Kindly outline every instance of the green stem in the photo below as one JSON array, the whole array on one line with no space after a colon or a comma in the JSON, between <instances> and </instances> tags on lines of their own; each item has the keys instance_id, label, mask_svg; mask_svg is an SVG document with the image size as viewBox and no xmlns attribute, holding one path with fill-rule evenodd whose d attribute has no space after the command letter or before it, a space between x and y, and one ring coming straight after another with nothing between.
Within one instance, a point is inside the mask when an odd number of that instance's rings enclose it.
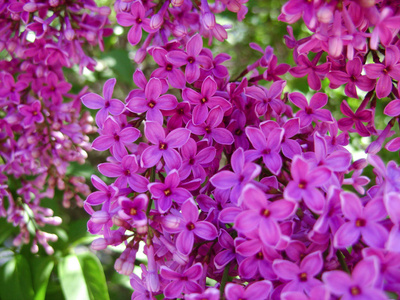
<instances>
[{"instance_id":1,"label":"green stem","mask_svg":"<svg viewBox=\"0 0 400 300\"><path fill-rule=\"evenodd\" d=\"M228 280L228 276L230 265L230 263L228 263L225 267L222 278L220 288L220 293L221 299L224 299L224 292L225 286Z\"/></svg>"},{"instance_id":2,"label":"green stem","mask_svg":"<svg viewBox=\"0 0 400 300\"><path fill-rule=\"evenodd\" d=\"M350 274L350 272L346 263L345 260L343 253L339 250L337 250L336 254L342 269L346 272Z\"/></svg>"},{"instance_id":3,"label":"green stem","mask_svg":"<svg viewBox=\"0 0 400 300\"><path fill-rule=\"evenodd\" d=\"M149 217L149 215L153 201L153 200L149 195L149 201L146 212L146 216ZM151 171L150 178L150 183L155 182L155 170L156 166L154 166Z\"/></svg>"}]
</instances>

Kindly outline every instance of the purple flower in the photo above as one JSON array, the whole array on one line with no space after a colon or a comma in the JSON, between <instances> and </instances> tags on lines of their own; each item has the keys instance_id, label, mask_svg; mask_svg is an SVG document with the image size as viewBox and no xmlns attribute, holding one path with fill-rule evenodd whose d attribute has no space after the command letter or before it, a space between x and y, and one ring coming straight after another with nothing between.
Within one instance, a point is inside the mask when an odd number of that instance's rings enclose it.
<instances>
[{"instance_id":1,"label":"purple flower","mask_svg":"<svg viewBox=\"0 0 400 300\"><path fill-rule=\"evenodd\" d=\"M397 46L388 46L386 49L386 53L385 57L384 64L381 63L369 64L365 66L366 75L371 79L375 79L379 78L376 87L376 94L378 98L382 98L386 97L391 93L392 89L392 78L396 80L400 80L400 65L399 60L400 56L400 52Z\"/></svg>"},{"instance_id":2,"label":"purple flower","mask_svg":"<svg viewBox=\"0 0 400 300\"><path fill-rule=\"evenodd\" d=\"M252 161L258 158L258 157L262 157L265 165L272 173L276 175L279 174L282 166L282 159L279 153L281 146L281 142L284 134L284 130L280 128L276 128L272 130L266 139L264 133L260 129L253 127L246 127L246 133L251 143L255 149L246 151L246 160Z\"/></svg>"},{"instance_id":3,"label":"purple flower","mask_svg":"<svg viewBox=\"0 0 400 300\"><path fill-rule=\"evenodd\" d=\"M147 222L147 218L145 212L148 202L148 198L146 194L141 194L137 196L132 200L125 197L119 197L118 201L122 209L117 213L121 218L128 221L133 220L135 224L139 225L145 225Z\"/></svg>"},{"instance_id":4,"label":"purple flower","mask_svg":"<svg viewBox=\"0 0 400 300\"><path fill-rule=\"evenodd\" d=\"M104 127L101 131L101 135L93 141L92 146L95 150L104 151L111 148L111 152L114 157L119 160L122 160L123 157L128 154L125 145L132 143L137 140L140 136L140 131L136 128L131 127L127 127L121 130L121 127L113 117L108 117L104 123Z\"/></svg>"},{"instance_id":5,"label":"purple flower","mask_svg":"<svg viewBox=\"0 0 400 300\"><path fill-rule=\"evenodd\" d=\"M355 123L356 132L363 136L369 136L371 135L367 128L362 122L371 122L372 118L373 118L373 114L372 110L368 109L357 109L356 113L353 112L345 100L341 104L340 109L343 114L349 118L343 118L338 121L339 128L343 131L347 131L352 129L352 128Z\"/></svg>"},{"instance_id":6,"label":"purple flower","mask_svg":"<svg viewBox=\"0 0 400 300\"><path fill-rule=\"evenodd\" d=\"M225 295L227 300L242 300L246 299L259 300L263 300L268 298L271 291L273 287L271 282L266 280L258 281L254 283L247 285L246 288L238 284L228 283L225 288Z\"/></svg>"},{"instance_id":7,"label":"purple flower","mask_svg":"<svg viewBox=\"0 0 400 300\"><path fill-rule=\"evenodd\" d=\"M224 145L229 145L233 143L234 139L230 131L224 128L218 127L221 123L223 119L223 109L219 106L214 107L216 108L211 109L204 123L200 125L195 125L189 120L187 127L193 134L199 135L203 135L204 139L208 140L209 145L211 145L214 139L218 143Z\"/></svg>"},{"instance_id":8,"label":"purple flower","mask_svg":"<svg viewBox=\"0 0 400 300\"><path fill-rule=\"evenodd\" d=\"M247 183L251 182L253 179L259 175L261 171L261 167L253 163L245 163L245 157L243 149L239 148L232 154L231 161L231 165L233 172L225 170L219 172L210 178L210 182L216 187L222 189L229 189L233 187L232 192L231 190L230 198L233 203L238 203L239 198L243 189Z\"/></svg>"},{"instance_id":9,"label":"purple flower","mask_svg":"<svg viewBox=\"0 0 400 300\"><path fill-rule=\"evenodd\" d=\"M116 186L123 188L125 188L127 184L136 192L142 193L148 190L147 186L149 182L148 179L140 175L136 174L139 168L137 161L136 155L125 155L122 159L121 164L109 163L103 163L98 165L98 168L101 174L108 177L118 177L115 183Z\"/></svg>"},{"instance_id":10,"label":"purple flower","mask_svg":"<svg viewBox=\"0 0 400 300\"><path fill-rule=\"evenodd\" d=\"M218 242L224 250L221 250L215 255L214 259L214 263L217 269L221 269L225 267L230 261L234 260L237 256L235 249L235 246L233 238L223 229L220 229L220 234L218 238Z\"/></svg>"},{"instance_id":11,"label":"purple flower","mask_svg":"<svg viewBox=\"0 0 400 300\"><path fill-rule=\"evenodd\" d=\"M85 106L91 109L100 109L96 115L96 124L101 128L103 127L104 123L108 116L108 113L111 113L113 115L118 115L122 113L125 107L123 103L120 100L111 98L117 79L113 78L106 81L103 87L103 97L100 96L94 93L90 93L82 96L81 100Z\"/></svg>"},{"instance_id":12,"label":"purple flower","mask_svg":"<svg viewBox=\"0 0 400 300\"><path fill-rule=\"evenodd\" d=\"M215 227L212 223L205 221L198 221L199 213L198 209L196 205L192 199L188 199L183 203L181 207L183 220L180 222L181 230L176 239L176 246L179 252L185 255L189 255L192 251L194 240L195 235L203 239L208 240L212 240L218 237L218 233Z\"/></svg>"},{"instance_id":13,"label":"purple flower","mask_svg":"<svg viewBox=\"0 0 400 300\"><path fill-rule=\"evenodd\" d=\"M211 59L205 55L201 55L200 53L203 48L203 42L202 38L200 34L196 34L187 42L186 47L186 52L181 51L177 50L170 51L167 55L167 60L177 66L181 66L186 65L185 74L187 83L192 83L196 81L200 76L200 67L207 69L211 68L212 63Z\"/></svg>"},{"instance_id":14,"label":"purple flower","mask_svg":"<svg viewBox=\"0 0 400 300\"><path fill-rule=\"evenodd\" d=\"M28 105L20 105L19 104L18 109L20 113L24 117L22 122L25 128L30 126L35 123L42 123L44 120L43 114L41 112L41 103L39 100L35 100L35 101Z\"/></svg>"},{"instance_id":15,"label":"purple flower","mask_svg":"<svg viewBox=\"0 0 400 300\"><path fill-rule=\"evenodd\" d=\"M98 205L110 200L116 196L118 192L118 188L112 185L108 186L97 176L96 175L92 175L91 179L93 186L99 190L90 194L87 198L86 201L89 205Z\"/></svg>"},{"instance_id":16,"label":"purple flower","mask_svg":"<svg viewBox=\"0 0 400 300\"><path fill-rule=\"evenodd\" d=\"M345 94L350 97L358 99L357 91L356 90L356 86L364 91L371 91L375 86L375 80L371 79L364 75L361 75L362 69L362 63L360 58L358 56L352 60L348 61L346 65L346 72L340 71L331 71L327 76L330 81L330 87L334 89L341 85L346 83Z\"/></svg>"},{"instance_id":17,"label":"purple flower","mask_svg":"<svg viewBox=\"0 0 400 300\"><path fill-rule=\"evenodd\" d=\"M57 76L54 72L49 72L49 73L46 78L46 81L47 85L43 87L40 91L40 95L44 98L51 101L54 105L58 105L62 103L63 99L63 94L67 93L71 88L72 86L71 84L64 81L59 81L58 77Z\"/></svg>"},{"instance_id":18,"label":"purple flower","mask_svg":"<svg viewBox=\"0 0 400 300\"><path fill-rule=\"evenodd\" d=\"M380 198L372 200L364 207L363 206L360 199L354 194L349 192L342 192L340 196L342 210L343 214L349 221L343 224L336 232L333 241L334 248L346 248L355 244L359 239L361 234L362 235L364 242L371 247L383 248L388 236L388 232L379 222L387 216L386 210Z\"/></svg>"},{"instance_id":19,"label":"purple flower","mask_svg":"<svg viewBox=\"0 0 400 300\"><path fill-rule=\"evenodd\" d=\"M303 292L285 292L281 294L281 299L284 300L329 300L331 299L330 294L326 287L321 285L314 287L307 295Z\"/></svg>"},{"instance_id":20,"label":"purple flower","mask_svg":"<svg viewBox=\"0 0 400 300\"><path fill-rule=\"evenodd\" d=\"M182 165L179 171L180 176L182 180L187 178L193 171L193 178L200 178L203 182L206 177L206 173L204 167L212 161L215 157L216 153L216 149L213 147L207 147L197 152L198 149L197 144L194 140L190 138L186 144L181 147Z\"/></svg>"},{"instance_id":21,"label":"purple flower","mask_svg":"<svg viewBox=\"0 0 400 300\"><path fill-rule=\"evenodd\" d=\"M131 98L127 104L127 109L133 112L138 113L142 113L147 112L146 117L147 121L154 121L163 124L163 115L161 110L171 110L175 108L178 104L177 100L175 96L169 94L160 96L162 92L162 85L161 81L157 78L151 78L147 84L145 88L145 97L135 97Z\"/></svg>"},{"instance_id":22,"label":"purple flower","mask_svg":"<svg viewBox=\"0 0 400 300\"><path fill-rule=\"evenodd\" d=\"M272 267L275 272L281 279L289 281L283 288L282 292L293 291L305 292L310 293L311 289L319 285L322 285L322 282L314 278L323 268L323 262L322 253L319 251L310 254L303 258L299 266L292 262L285 260L281 260L279 259L274 261Z\"/></svg>"},{"instance_id":23,"label":"purple flower","mask_svg":"<svg viewBox=\"0 0 400 300\"><path fill-rule=\"evenodd\" d=\"M24 80L18 80L16 84L15 81L13 77L10 73L5 72L1 74L0 73L1 78L0 83L0 97L8 97L11 101L12 102L17 104L20 103L20 93L29 86L29 83Z\"/></svg>"},{"instance_id":24,"label":"purple flower","mask_svg":"<svg viewBox=\"0 0 400 300\"><path fill-rule=\"evenodd\" d=\"M231 108L231 104L225 99L219 96L215 96L217 89L217 85L214 79L209 75L203 82L201 88L201 94L189 88L185 88L182 93L182 98L190 103L194 106L192 114L193 118L192 120L194 125L199 125L203 123L206 119L208 115L208 108L212 109L219 105L222 109L224 113Z\"/></svg>"},{"instance_id":25,"label":"purple flower","mask_svg":"<svg viewBox=\"0 0 400 300\"><path fill-rule=\"evenodd\" d=\"M164 129L158 122L146 121L144 128L145 136L153 145L144 150L141 157L141 164L143 168L148 168L157 164L160 160L163 157L167 167L170 169L179 169L182 161L178 152L174 149L183 146L187 142L190 136L190 132L188 129L180 128L173 130L166 136Z\"/></svg>"},{"instance_id":26,"label":"purple flower","mask_svg":"<svg viewBox=\"0 0 400 300\"><path fill-rule=\"evenodd\" d=\"M142 37L142 29L149 33L157 31L159 29L152 29L150 25L150 19L146 18L146 13L145 9L140 1L136 1L131 4L131 13L118 12L116 16L118 24L122 26L127 27L132 26L128 33L128 40L133 46L139 43Z\"/></svg>"},{"instance_id":27,"label":"purple flower","mask_svg":"<svg viewBox=\"0 0 400 300\"><path fill-rule=\"evenodd\" d=\"M197 282L201 277L203 272L203 267L200 263L196 263L181 273L176 272L165 266L161 266L160 270L160 274L164 279L172 281L164 288L164 296L167 298L180 298L182 293L201 293L203 289L201 287Z\"/></svg>"},{"instance_id":28,"label":"purple flower","mask_svg":"<svg viewBox=\"0 0 400 300\"><path fill-rule=\"evenodd\" d=\"M294 118L289 120L283 125L284 133L281 143L282 153L288 158L292 159L296 155L301 155L302 151L302 149L299 143L293 139L290 139L294 136L299 133L300 127L300 121L298 118Z\"/></svg>"},{"instance_id":29,"label":"purple flower","mask_svg":"<svg viewBox=\"0 0 400 300\"><path fill-rule=\"evenodd\" d=\"M249 183L245 188L242 195L244 205L249 208L240 213L235 219L235 223L234 227L240 232L245 233L257 229L261 240L265 245L276 246L281 238L281 231L278 222L286 219L293 215L297 207L296 203L285 200L277 200L273 202L268 201L264 193Z\"/></svg>"},{"instance_id":30,"label":"purple flower","mask_svg":"<svg viewBox=\"0 0 400 300\"><path fill-rule=\"evenodd\" d=\"M334 271L326 272L322 275L322 279L331 293L339 297L342 296L341 299L352 300L364 299L367 300L384 300L388 299L381 289L375 288L375 283L380 279L379 260L373 256L364 259L358 263L352 272L351 276L343 271Z\"/></svg>"},{"instance_id":31,"label":"purple flower","mask_svg":"<svg viewBox=\"0 0 400 300\"><path fill-rule=\"evenodd\" d=\"M302 199L309 208L316 213L322 213L325 203L325 196L316 188L321 186L327 182L331 176L331 171L326 167L317 167L311 170L309 163L300 156L295 156L292 163L291 170L293 181L289 182L284 191L284 195L285 199L297 201Z\"/></svg>"},{"instance_id":32,"label":"purple flower","mask_svg":"<svg viewBox=\"0 0 400 300\"><path fill-rule=\"evenodd\" d=\"M326 105L328 101L328 96L323 93L317 93L313 95L310 101L309 105L304 95L298 92L294 92L288 95L291 102L301 109L301 110L296 113L296 117L300 118L300 127L303 128L308 126L314 121L318 120L330 123L334 121L334 120L330 111L326 109L321 109Z\"/></svg>"},{"instance_id":33,"label":"purple flower","mask_svg":"<svg viewBox=\"0 0 400 300\"><path fill-rule=\"evenodd\" d=\"M160 213L164 213L169 210L172 204L172 200L180 204L181 204L185 201L192 196L190 192L183 188L178 187L180 183L180 180L178 171L174 169L174 170L170 171L165 179L165 183L150 183L148 187L154 198L158 200L157 202L157 206Z\"/></svg>"}]
</instances>

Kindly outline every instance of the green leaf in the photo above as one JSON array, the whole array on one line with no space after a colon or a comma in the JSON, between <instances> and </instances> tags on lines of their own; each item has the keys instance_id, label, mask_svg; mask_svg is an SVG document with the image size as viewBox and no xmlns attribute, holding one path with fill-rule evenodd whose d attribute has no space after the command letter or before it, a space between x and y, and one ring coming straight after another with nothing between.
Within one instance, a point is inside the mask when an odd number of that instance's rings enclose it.
<instances>
[{"instance_id":1,"label":"green leaf","mask_svg":"<svg viewBox=\"0 0 400 300\"><path fill-rule=\"evenodd\" d=\"M82 268L86 282L88 291L89 293L90 299L97 300L109 300L109 297L106 280L102 266L99 260L93 253L89 252L84 252L86 253L79 254L78 258Z\"/></svg>"},{"instance_id":2,"label":"green leaf","mask_svg":"<svg viewBox=\"0 0 400 300\"><path fill-rule=\"evenodd\" d=\"M10 222L9 224L5 218L0 218L0 244L4 244L3 243L14 231L15 233L15 228Z\"/></svg>"},{"instance_id":3,"label":"green leaf","mask_svg":"<svg viewBox=\"0 0 400 300\"><path fill-rule=\"evenodd\" d=\"M77 299L84 300L109 300L109 296L105 277L101 263L95 255L89 252L76 255L72 254L65 257L60 261L58 268L58 272L63 293L66 300L73 300Z\"/></svg>"},{"instance_id":4,"label":"green leaf","mask_svg":"<svg viewBox=\"0 0 400 300\"><path fill-rule=\"evenodd\" d=\"M45 299L47 287L51 273L54 267L54 262L51 257L33 257L30 261L33 279L33 287L35 291L35 295L34 300L40 300Z\"/></svg>"},{"instance_id":5,"label":"green leaf","mask_svg":"<svg viewBox=\"0 0 400 300\"><path fill-rule=\"evenodd\" d=\"M58 265L58 273L63 293L66 300L74 300L78 299L83 300L90 300L85 280L81 266L78 259L76 255L72 254L61 259Z\"/></svg>"},{"instance_id":6,"label":"green leaf","mask_svg":"<svg viewBox=\"0 0 400 300\"><path fill-rule=\"evenodd\" d=\"M20 254L16 254L13 258L0 267L0 298L4 300L29 300L34 299L34 293L29 265L26 259Z\"/></svg>"}]
</instances>

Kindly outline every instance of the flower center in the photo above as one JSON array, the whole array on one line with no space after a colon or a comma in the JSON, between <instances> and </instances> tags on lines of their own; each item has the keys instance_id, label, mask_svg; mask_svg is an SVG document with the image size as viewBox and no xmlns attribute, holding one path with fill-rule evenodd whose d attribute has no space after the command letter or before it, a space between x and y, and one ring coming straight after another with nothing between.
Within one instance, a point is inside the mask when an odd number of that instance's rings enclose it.
<instances>
[{"instance_id":1,"label":"flower center","mask_svg":"<svg viewBox=\"0 0 400 300\"><path fill-rule=\"evenodd\" d=\"M364 219L358 218L355 223L356 227L364 227L366 225L366 221Z\"/></svg>"},{"instance_id":2,"label":"flower center","mask_svg":"<svg viewBox=\"0 0 400 300\"><path fill-rule=\"evenodd\" d=\"M131 174L130 170L128 169L127 168L124 172L125 177L126 176L130 176Z\"/></svg>"},{"instance_id":3,"label":"flower center","mask_svg":"<svg viewBox=\"0 0 400 300\"><path fill-rule=\"evenodd\" d=\"M38 115L38 112L37 111L33 111L32 114L34 116Z\"/></svg>"},{"instance_id":4,"label":"flower center","mask_svg":"<svg viewBox=\"0 0 400 300\"><path fill-rule=\"evenodd\" d=\"M271 213L268 209L264 209L261 211L261 215L265 217L269 217Z\"/></svg>"},{"instance_id":5,"label":"flower center","mask_svg":"<svg viewBox=\"0 0 400 300\"><path fill-rule=\"evenodd\" d=\"M354 286L350 288L350 291L351 295L356 296L362 293L361 292L361 291L359 287L358 286Z\"/></svg>"},{"instance_id":6,"label":"flower center","mask_svg":"<svg viewBox=\"0 0 400 300\"><path fill-rule=\"evenodd\" d=\"M206 133L210 133L211 132L211 128L209 126L205 127L205 129Z\"/></svg>"},{"instance_id":7,"label":"flower center","mask_svg":"<svg viewBox=\"0 0 400 300\"><path fill-rule=\"evenodd\" d=\"M169 188L165 190L164 191L165 196L168 196L172 193L170 189Z\"/></svg>"},{"instance_id":8,"label":"flower center","mask_svg":"<svg viewBox=\"0 0 400 300\"><path fill-rule=\"evenodd\" d=\"M192 64L193 64L195 60L194 59L193 57L189 57L188 60L189 63Z\"/></svg>"},{"instance_id":9,"label":"flower center","mask_svg":"<svg viewBox=\"0 0 400 300\"><path fill-rule=\"evenodd\" d=\"M142 23L142 20L139 16L136 20L136 21L138 24Z\"/></svg>"},{"instance_id":10,"label":"flower center","mask_svg":"<svg viewBox=\"0 0 400 300\"><path fill-rule=\"evenodd\" d=\"M304 273L300 273L298 276L300 281L302 282L306 282L307 280L307 273L303 272Z\"/></svg>"},{"instance_id":11,"label":"flower center","mask_svg":"<svg viewBox=\"0 0 400 300\"><path fill-rule=\"evenodd\" d=\"M235 132L235 134L239 136L243 133L241 129L237 129Z\"/></svg>"},{"instance_id":12,"label":"flower center","mask_svg":"<svg viewBox=\"0 0 400 300\"><path fill-rule=\"evenodd\" d=\"M206 103L208 101L207 98L203 97L200 101L202 102L200 103Z\"/></svg>"},{"instance_id":13,"label":"flower center","mask_svg":"<svg viewBox=\"0 0 400 300\"><path fill-rule=\"evenodd\" d=\"M137 210L135 208L131 208L130 211L130 215L134 216L135 215L137 214Z\"/></svg>"},{"instance_id":14,"label":"flower center","mask_svg":"<svg viewBox=\"0 0 400 300\"><path fill-rule=\"evenodd\" d=\"M162 150L166 150L167 148L167 144L161 142L159 145L159 149Z\"/></svg>"},{"instance_id":15,"label":"flower center","mask_svg":"<svg viewBox=\"0 0 400 300\"><path fill-rule=\"evenodd\" d=\"M172 66L171 64L167 64L166 69L167 71L171 71L173 67Z\"/></svg>"},{"instance_id":16,"label":"flower center","mask_svg":"<svg viewBox=\"0 0 400 300\"><path fill-rule=\"evenodd\" d=\"M264 256L261 250L260 252L259 252L256 254L256 258L262 260L264 259Z\"/></svg>"},{"instance_id":17,"label":"flower center","mask_svg":"<svg viewBox=\"0 0 400 300\"><path fill-rule=\"evenodd\" d=\"M305 189L307 185L307 183L305 181L301 180L298 185L299 188L301 189Z\"/></svg>"},{"instance_id":18,"label":"flower center","mask_svg":"<svg viewBox=\"0 0 400 300\"><path fill-rule=\"evenodd\" d=\"M120 139L119 135L115 134L114 135L114 140L118 142Z\"/></svg>"},{"instance_id":19,"label":"flower center","mask_svg":"<svg viewBox=\"0 0 400 300\"><path fill-rule=\"evenodd\" d=\"M150 108L153 108L156 104L153 100L149 102L148 105Z\"/></svg>"},{"instance_id":20,"label":"flower center","mask_svg":"<svg viewBox=\"0 0 400 300\"><path fill-rule=\"evenodd\" d=\"M186 226L186 228L190 231L194 230L195 229L195 225L191 222L189 222Z\"/></svg>"}]
</instances>

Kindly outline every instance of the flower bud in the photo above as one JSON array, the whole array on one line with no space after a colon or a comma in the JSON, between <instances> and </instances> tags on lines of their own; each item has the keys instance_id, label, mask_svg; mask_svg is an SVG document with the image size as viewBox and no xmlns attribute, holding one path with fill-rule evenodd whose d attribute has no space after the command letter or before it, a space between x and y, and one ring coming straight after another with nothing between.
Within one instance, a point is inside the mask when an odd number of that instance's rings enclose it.
<instances>
[{"instance_id":1,"label":"flower bud","mask_svg":"<svg viewBox=\"0 0 400 300\"><path fill-rule=\"evenodd\" d=\"M215 15L209 12L203 15L203 26L208 30L210 30L214 28L216 23L215 16Z\"/></svg>"},{"instance_id":2,"label":"flower bud","mask_svg":"<svg viewBox=\"0 0 400 300\"><path fill-rule=\"evenodd\" d=\"M107 248L108 244L107 244L105 239L103 238L99 238L95 240L94 240L91 245L91 249L94 250L103 250Z\"/></svg>"},{"instance_id":3,"label":"flower bud","mask_svg":"<svg viewBox=\"0 0 400 300\"><path fill-rule=\"evenodd\" d=\"M23 7L23 10L27 12L31 12L30 13L37 11L38 7L36 3L28 2L30 3L26 3Z\"/></svg>"},{"instance_id":4,"label":"flower bud","mask_svg":"<svg viewBox=\"0 0 400 300\"><path fill-rule=\"evenodd\" d=\"M164 17L159 14L156 14L152 16L150 22L150 27L153 29L157 29L161 27L164 21Z\"/></svg>"},{"instance_id":5,"label":"flower bud","mask_svg":"<svg viewBox=\"0 0 400 300\"><path fill-rule=\"evenodd\" d=\"M59 0L49 0L49 5L52 7L57 7L59 4Z\"/></svg>"},{"instance_id":6,"label":"flower bud","mask_svg":"<svg viewBox=\"0 0 400 300\"><path fill-rule=\"evenodd\" d=\"M99 8L98 11L101 16L109 16L111 14L111 10L110 8L106 6L103 6Z\"/></svg>"},{"instance_id":7,"label":"flower bud","mask_svg":"<svg viewBox=\"0 0 400 300\"><path fill-rule=\"evenodd\" d=\"M174 7L178 7L182 5L184 2L184 0L172 0L171 3Z\"/></svg>"},{"instance_id":8,"label":"flower bud","mask_svg":"<svg viewBox=\"0 0 400 300\"><path fill-rule=\"evenodd\" d=\"M333 14L332 10L328 7L324 6L319 9L317 13L317 17L319 22L327 24L331 22L333 18Z\"/></svg>"},{"instance_id":9,"label":"flower bud","mask_svg":"<svg viewBox=\"0 0 400 300\"><path fill-rule=\"evenodd\" d=\"M177 25L173 30L173 35L177 37L182 37L186 35L187 33L187 31L185 27L181 25Z\"/></svg>"}]
</instances>

